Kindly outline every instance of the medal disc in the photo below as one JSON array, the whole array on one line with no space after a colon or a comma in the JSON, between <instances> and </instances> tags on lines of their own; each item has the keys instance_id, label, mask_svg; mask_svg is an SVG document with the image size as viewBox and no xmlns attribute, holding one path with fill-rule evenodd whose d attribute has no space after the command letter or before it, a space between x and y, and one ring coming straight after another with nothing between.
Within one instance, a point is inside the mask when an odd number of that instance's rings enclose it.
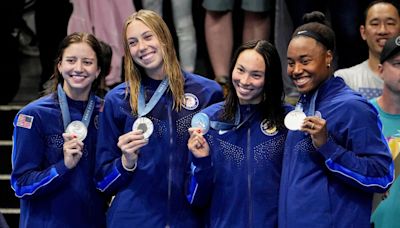
<instances>
[{"instance_id":1,"label":"medal disc","mask_svg":"<svg viewBox=\"0 0 400 228\"><path fill-rule=\"evenodd\" d=\"M304 120L306 117L305 113L301 111L297 110L293 110L286 115L284 121L284 125L290 130L300 130L301 126L302 125Z\"/></svg>"},{"instance_id":2,"label":"medal disc","mask_svg":"<svg viewBox=\"0 0 400 228\"><path fill-rule=\"evenodd\" d=\"M145 117L139 117L134 123L132 127L132 130L142 130L144 138L147 139L150 137L153 132L154 128L154 126L152 122L149 118Z\"/></svg>"},{"instance_id":3,"label":"medal disc","mask_svg":"<svg viewBox=\"0 0 400 228\"><path fill-rule=\"evenodd\" d=\"M198 113L194 115L191 121L191 127L195 128L199 128L203 131L202 132L203 135L207 133L209 129L210 125L210 123L208 115L204 113Z\"/></svg>"},{"instance_id":4,"label":"medal disc","mask_svg":"<svg viewBox=\"0 0 400 228\"><path fill-rule=\"evenodd\" d=\"M87 129L84 123L76 120L76 121L71 122L67 127L65 131L67 133L68 133L76 135L78 140L82 141L86 138L87 134Z\"/></svg>"}]
</instances>

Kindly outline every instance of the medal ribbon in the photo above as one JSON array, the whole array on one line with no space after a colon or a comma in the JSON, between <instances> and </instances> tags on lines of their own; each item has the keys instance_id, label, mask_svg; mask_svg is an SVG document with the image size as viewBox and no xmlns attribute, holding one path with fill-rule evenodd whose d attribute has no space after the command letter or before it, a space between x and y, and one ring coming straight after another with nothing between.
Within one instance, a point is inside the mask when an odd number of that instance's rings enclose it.
<instances>
[{"instance_id":1,"label":"medal ribbon","mask_svg":"<svg viewBox=\"0 0 400 228\"><path fill-rule=\"evenodd\" d=\"M315 115L315 107L316 99L318 95L318 90L316 90L316 92L312 95L306 116L311 116ZM301 100L296 106L295 110L302 111L303 111L303 103Z\"/></svg>"},{"instance_id":2,"label":"medal ribbon","mask_svg":"<svg viewBox=\"0 0 400 228\"><path fill-rule=\"evenodd\" d=\"M68 125L71 121L69 109L67 100L66 95L61 85L62 84L58 84L57 90L59 102L62 114L63 122L64 126L64 130L66 129ZM91 117L94 109L95 103L95 96L93 92L92 92L89 99L88 103L86 107L81 121L83 122L86 127L88 127L90 122Z\"/></svg>"},{"instance_id":3,"label":"medal ribbon","mask_svg":"<svg viewBox=\"0 0 400 228\"><path fill-rule=\"evenodd\" d=\"M166 77L159 85L156 90L155 92L147 104L145 102L145 90L143 85L140 86L140 88L138 100L138 116L140 117L145 115L149 113L155 106L161 98L164 93L168 87L168 81Z\"/></svg>"}]
</instances>

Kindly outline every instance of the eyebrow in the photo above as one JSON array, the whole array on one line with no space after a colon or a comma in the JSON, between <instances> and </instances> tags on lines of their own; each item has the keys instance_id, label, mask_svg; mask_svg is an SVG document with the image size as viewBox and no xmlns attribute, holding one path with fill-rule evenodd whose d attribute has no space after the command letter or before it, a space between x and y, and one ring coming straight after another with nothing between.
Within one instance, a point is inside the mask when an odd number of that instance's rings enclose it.
<instances>
[{"instance_id":1,"label":"eyebrow","mask_svg":"<svg viewBox=\"0 0 400 228\"><path fill-rule=\"evenodd\" d=\"M75 56L64 56L64 58L69 59L79 59L79 57ZM95 58L88 57L84 57L81 59L88 60L95 60Z\"/></svg>"},{"instance_id":2,"label":"eyebrow","mask_svg":"<svg viewBox=\"0 0 400 228\"><path fill-rule=\"evenodd\" d=\"M306 57L310 57L310 55L308 54L303 54L305 55L301 55L298 57L287 57L288 60L299 59L305 58Z\"/></svg>"},{"instance_id":3,"label":"eyebrow","mask_svg":"<svg viewBox=\"0 0 400 228\"><path fill-rule=\"evenodd\" d=\"M148 30L146 31L141 34L140 35L140 36L144 36L148 34L149 33L153 34L152 33L152 31L150 30ZM137 38L135 37L129 37L126 39L130 41L133 40L137 40Z\"/></svg>"},{"instance_id":4,"label":"eyebrow","mask_svg":"<svg viewBox=\"0 0 400 228\"><path fill-rule=\"evenodd\" d=\"M254 70L250 70L250 72L255 73L259 73L264 74L265 72L264 71ZM240 66L240 67L245 69L247 68L242 65L237 63L236 65Z\"/></svg>"}]
</instances>

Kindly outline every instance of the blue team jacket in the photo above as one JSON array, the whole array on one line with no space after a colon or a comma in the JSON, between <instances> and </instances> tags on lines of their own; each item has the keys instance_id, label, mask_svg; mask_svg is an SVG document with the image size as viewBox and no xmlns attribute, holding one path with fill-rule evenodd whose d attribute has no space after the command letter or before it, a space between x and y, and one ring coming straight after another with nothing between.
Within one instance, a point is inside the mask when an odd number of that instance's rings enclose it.
<instances>
[{"instance_id":1,"label":"blue team jacket","mask_svg":"<svg viewBox=\"0 0 400 228\"><path fill-rule=\"evenodd\" d=\"M64 128L60 107L57 99L52 94L30 103L16 114L14 124L12 160L13 168L11 178L11 184L16 196L20 198L20 227L91 227L96 228L105 226L105 220L106 200L96 188L94 179L95 159L95 149L98 127L98 118L101 100L96 97L96 105L92 115L86 139L83 141L84 145L83 155L76 167L70 170L65 167L63 158L63 145L64 141L62 135ZM67 97L71 117L71 121L82 119L87 102L71 100Z\"/></svg>"},{"instance_id":2,"label":"blue team jacket","mask_svg":"<svg viewBox=\"0 0 400 228\"><path fill-rule=\"evenodd\" d=\"M189 204L186 200L184 192L186 169L188 162L188 154L187 143L189 135L188 130L192 116L210 104L221 101L223 97L221 87L215 82L197 75L185 73L185 93L186 105L178 112L172 109L172 99L168 91L164 94L151 112L145 116L150 118L154 125L154 130L147 145L141 148L136 170L132 172L127 171L122 167L120 150L117 146L119 136L132 130L132 126L137 117L132 115L129 103L129 97L126 93L127 85L123 83L112 90L106 95L104 111L101 116L97 156L97 186L101 191L116 195L107 214L107 227L198 227L202 225L202 218L190 208ZM142 81L146 89L146 97L149 98L157 88L159 81L152 80L145 76Z\"/></svg>"},{"instance_id":3,"label":"blue team jacket","mask_svg":"<svg viewBox=\"0 0 400 228\"><path fill-rule=\"evenodd\" d=\"M315 103L315 111L319 111L327 122L328 142L320 148L316 150L311 142L310 136L300 131L289 131L286 139L280 192L279 215L279 227L369 227L373 192L383 192L388 189L393 181L393 164L391 155L381 130L381 124L376 109L365 99L348 88L341 78L331 77L319 87ZM307 114L311 108L312 98L316 91L303 95L304 110Z\"/></svg>"},{"instance_id":4,"label":"blue team jacket","mask_svg":"<svg viewBox=\"0 0 400 228\"><path fill-rule=\"evenodd\" d=\"M283 147L287 132L287 128L271 130L266 128L265 122L260 115L260 109L265 108L258 105L240 105L240 122L246 121L238 128L229 130L212 129L205 135L210 147L210 156L199 158L192 156L192 177L188 189L188 200L193 206L209 208L209 227L277 227L278 221L278 207L279 187L282 165ZM223 107L223 103L218 103L202 111L210 116L211 121L219 120ZM292 109L287 105L286 110Z\"/></svg>"}]
</instances>

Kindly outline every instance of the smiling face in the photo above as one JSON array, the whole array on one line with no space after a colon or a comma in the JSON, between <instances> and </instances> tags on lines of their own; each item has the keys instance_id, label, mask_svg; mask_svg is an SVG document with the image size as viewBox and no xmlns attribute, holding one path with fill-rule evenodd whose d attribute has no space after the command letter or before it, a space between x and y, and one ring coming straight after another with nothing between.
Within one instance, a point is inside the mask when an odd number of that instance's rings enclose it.
<instances>
[{"instance_id":1,"label":"smiling face","mask_svg":"<svg viewBox=\"0 0 400 228\"><path fill-rule=\"evenodd\" d=\"M142 22L138 20L133 20L128 26L126 32L126 38L128 42L130 53L134 62L143 68L148 76L154 79L163 79L165 76L163 68L163 57L161 45L158 38L153 31Z\"/></svg>"},{"instance_id":2,"label":"smiling face","mask_svg":"<svg viewBox=\"0 0 400 228\"><path fill-rule=\"evenodd\" d=\"M252 49L247 49L240 53L238 57L234 68L232 74L232 81L237 95L239 99L239 104L257 104L261 102L263 98L263 90L265 82L265 76L266 66L263 57L256 51Z\"/></svg>"},{"instance_id":3,"label":"smiling face","mask_svg":"<svg viewBox=\"0 0 400 228\"><path fill-rule=\"evenodd\" d=\"M309 92L315 89L324 81L329 77L331 73L329 68L327 67L332 61L333 56L331 51L327 50L320 44L312 38L304 36L299 36L292 39L289 44L287 54L287 59L288 63L287 68L287 72L288 76L292 79L299 92L304 94Z\"/></svg>"},{"instance_id":4,"label":"smiling face","mask_svg":"<svg viewBox=\"0 0 400 228\"><path fill-rule=\"evenodd\" d=\"M368 11L366 18L365 25L360 26L360 32L363 39L367 42L369 49L370 55L376 56L378 59L381 52L386 41L390 38L400 33L400 20L398 12L395 7L391 4L387 3L379 3L372 6Z\"/></svg>"},{"instance_id":5,"label":"smiling face","mask_svg":"<svg viewBox=\"0 0 400 228\"><path fill-rule=\"evenodd\" d=\"M77 100L87 100L90 92L92 83L98 76L100 72L98 65L96 54L92 48L86 43L82 42L78 43L73 43L68 46L64 51L61 59L58 65L58 69L62 76L64 80L63 88L66 94L71 98Z\"/></svg>"}]
</instances>

